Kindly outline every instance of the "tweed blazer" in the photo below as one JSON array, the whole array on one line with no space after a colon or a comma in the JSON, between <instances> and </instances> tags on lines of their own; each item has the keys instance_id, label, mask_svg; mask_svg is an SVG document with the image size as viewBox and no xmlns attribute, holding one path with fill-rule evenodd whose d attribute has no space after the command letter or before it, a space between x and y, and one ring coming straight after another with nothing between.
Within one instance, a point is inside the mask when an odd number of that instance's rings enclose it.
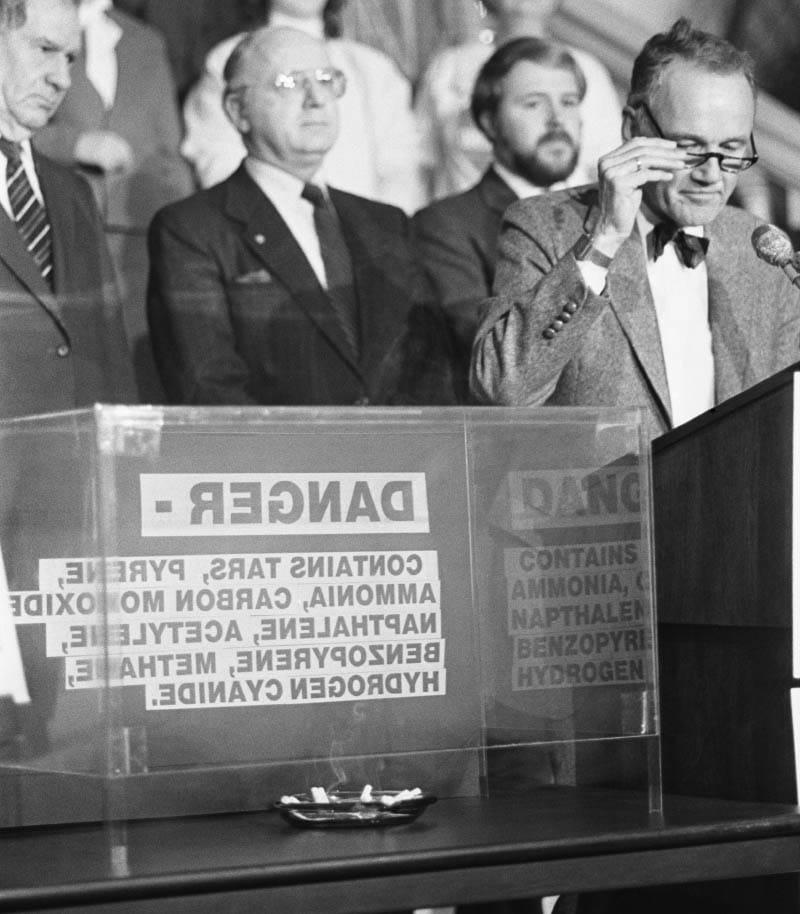
<instances>
[{"instance_id":1,"label":"tweed blazer","mask_svg":"<svg viewBox=\"0 0 800 914\"><path fill-rule=\"evenodd\" d=\"M383 383L387 356L405 332L409 308L423 297L423 285L412 249L410 222L400 209L329 188L352 259L355 289L360 311L361 349L357 360L352 356L324 289L283 218L242 166L224 182L162 209L155 217L149 235L150 263L148 318L156 361L170 402L191 404L334 405L375 402Z\"/></svg>"},{"instance_id":2,"label":"tweed blazer","mask_svg":"<svg viewBox=\"0 0 800 914\"><path fill-rule=\"evenodd\" d=\"M489 168L478 183L466 191L434 202L418 212L413 219L416 241L422 265L435 296L453 324L459 338L470 347L478 322L478 310L482 301L491 294L497 259L497 244L503 213L519 197L493 169Z\"/></svg>"},{"instance_id":3,"label":"tweed blazer","mask_svg":"<svg viewBox=\"0 0 800 914\"><path fill-rule=\"evenodd\" d=\"M482 402L516 405L644 406L647 430L652 438L672 427L670 398L655 309L647 276L644 246L637 230L623 243L609 269L605 288L600 296L588 289L571 249L583 232L591 232L599 216L597 188L593 184L519 202L506 211L500 241L494 297L486 301L473 351L471 370L472 393ZM705 231L710 243L707 257L709 312L715 373L715 403L725 400L800 358L800 291L790 283L782 271L757 259L749 239L758 221L741 210L726 206ZM573 304L577 310L550 339L543 334Z\"/></svg>"}]
</instances>

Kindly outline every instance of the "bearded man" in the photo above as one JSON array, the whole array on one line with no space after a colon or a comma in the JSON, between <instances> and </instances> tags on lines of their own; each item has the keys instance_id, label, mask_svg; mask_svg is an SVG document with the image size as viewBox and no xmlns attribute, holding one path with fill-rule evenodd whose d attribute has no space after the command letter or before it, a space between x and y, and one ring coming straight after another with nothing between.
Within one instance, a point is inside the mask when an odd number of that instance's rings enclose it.
<instances>
[{"instance_id":1,"label":"bearded man","mask_svg":"<svg viewBox=\"0 0 800 914\"><path fill-rule=\"evenodd\" d=\"M576 170L582 126L580 105L586 90L586 80L574 57L563 47L536 37L521 37L504 44L486 61L476 80L471 103L472 118L492 144L493 161L479 182L467 191L437 201L415 214L414 223L422 263L436 294L463 346L470 347L476 330L479 304L491 294L495 271L497 242L504 210L515 201L567 186L572 175L580 183Z\"/></svg>"}]
</instances>

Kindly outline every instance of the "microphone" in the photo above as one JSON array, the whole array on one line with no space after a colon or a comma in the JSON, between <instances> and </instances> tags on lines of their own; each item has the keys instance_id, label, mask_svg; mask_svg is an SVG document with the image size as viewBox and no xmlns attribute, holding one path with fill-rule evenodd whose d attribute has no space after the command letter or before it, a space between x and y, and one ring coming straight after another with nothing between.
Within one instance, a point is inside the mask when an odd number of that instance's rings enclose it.
<instances>
[{"instance_id":1,"label":"microphone","mask_svg":"<svg viewBox=\"0 0 800 914\"><path fill-rule=\"evenodd\" d=\"M751 242L758 257L771 265L781 267L791 282L796 286L800 286L800 273L796 265L796 255L792 247L791 241L787 234L775 225L765 224L754 229L751 238Z\"/></svg>"}]
</instances>

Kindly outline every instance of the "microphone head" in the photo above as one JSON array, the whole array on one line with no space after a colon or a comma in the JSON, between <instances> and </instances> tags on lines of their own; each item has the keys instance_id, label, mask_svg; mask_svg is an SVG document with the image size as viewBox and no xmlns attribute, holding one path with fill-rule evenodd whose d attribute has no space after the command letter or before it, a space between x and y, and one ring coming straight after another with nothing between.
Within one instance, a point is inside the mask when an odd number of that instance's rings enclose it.
<instances>
[{"instance_id":1,"label":"microphone head","mask_svg":"<svg viewBox=\"0 0 800 914\"><path fill-rule=\"evenodd\" d=\"M789 236L777 226L765 223L754 230L751 237L751 242L758 257L771 265L782 267L793 262L795 254Z\"/></svg>"}]
</instances>

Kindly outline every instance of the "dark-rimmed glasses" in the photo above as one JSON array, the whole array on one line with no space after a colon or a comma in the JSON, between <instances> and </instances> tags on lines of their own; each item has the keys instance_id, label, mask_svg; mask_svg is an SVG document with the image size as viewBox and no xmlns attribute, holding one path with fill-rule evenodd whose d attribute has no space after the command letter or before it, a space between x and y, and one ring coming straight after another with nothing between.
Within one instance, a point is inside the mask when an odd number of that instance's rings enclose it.
<instances>
[{"instance_id":1,"label":"dark-rimmed glasses","mask_svg":"<svg viewBox=\"0 0 800 914\"><path fill-rule=\"evenodd\" d=\"M705 164L708 160L713 158L717 159L720 169L727 172L741 172L753 166L759 158L755 145L753 133L751 132L749 139L752 150L752 156L740 157L718 152L693 152L683 149L686 154L685 163L687 168L693 169ZM675 139L665 136L648 105L644 102L640 102L640 107L644 110L660 138L667 139Z\"/></svg>"}]
</instances>

